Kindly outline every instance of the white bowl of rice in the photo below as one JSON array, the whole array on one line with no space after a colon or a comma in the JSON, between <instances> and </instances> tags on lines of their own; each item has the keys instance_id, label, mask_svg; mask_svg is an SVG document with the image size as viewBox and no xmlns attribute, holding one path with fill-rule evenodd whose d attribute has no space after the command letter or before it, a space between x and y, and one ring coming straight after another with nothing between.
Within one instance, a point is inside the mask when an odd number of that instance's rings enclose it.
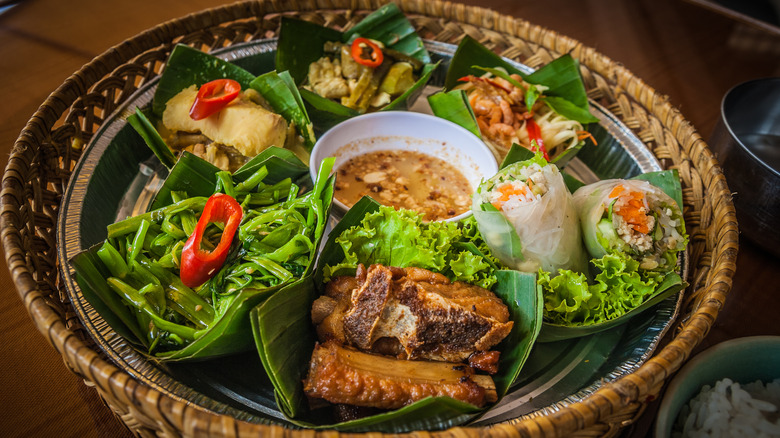
<instances>
[{"instance_id":1,"label":"white bowl of rice","mask_svg":"<svg viewBox=\"0 0 780 438\"><path fill-rule=\"evenodd\" d=\"M695 356L672 380L663 397L655 424L655 437L780 437L780 336L755 336L729 340L716 345Z\"/></svg>"}]
</instances>

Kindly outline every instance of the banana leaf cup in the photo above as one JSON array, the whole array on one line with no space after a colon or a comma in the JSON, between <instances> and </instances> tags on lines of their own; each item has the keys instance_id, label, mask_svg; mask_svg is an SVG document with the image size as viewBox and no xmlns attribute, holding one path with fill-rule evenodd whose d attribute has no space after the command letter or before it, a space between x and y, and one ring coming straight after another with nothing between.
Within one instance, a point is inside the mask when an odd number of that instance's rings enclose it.
<instances>
[{"instance_id":1,"label":"banana leaf cup","mask_svg":"<svg viewBox=\"0 0 780 438\"><path fill-rule=\"evenodd\" d=\"M586 91L579 72L578 62L567 53L534 72L529 73L522 71L470 37L466 35L459 45L451 61L444 84L444 91L430 95L428 99L434 114L458 124L482 138L491 149L499 162L503 161L511 146L520 142L528 149L545 151L546 158L562 168L585 146L587 138L596 141L587 129L589 124L600 121L590 112ZM471 93L481 93L480 90L489 90L488 100L471 99ZM503 100L508 104L499 109L498 103ZM468 92L463 89L465 83L469 88ZM488 108L487 104L497 104Z\"/></svg>"},{"instance_id":2,"label":"banana leaf cup","mask_svg":"<svg viewBox=\"0 0 780 438\"><path fill-rule=\"evenodd\" d=\"M677 170L667 170L639 175L629 180L605 180L578 188L574 196L583 233L583 239L589 253L591 270L587 273L560 270L556 273L539 272L539 286L545 298L545 320L539 340L545 342L580 337L619 326L685 288L687 284L681 276L682 267L679 256L685 250L688 240L681 210L682 193ZM647 204L655 219L647 235L653 239L652 247L641 252L636 252L618 237L614 230L611 217L615 202L609 195L620 191L618 186L642 191L654 199Z\"/></svg>"},{"instance_id":3,"label":"banana leaf cup","mask_svg":"<svg viewBox=\"0 0 780 438\"><path fill-rule=\"evenodd\" d=\"M366 38L380 43L385 47L381 50L389 57L409 66L402 69L392 65L386 77L398 78L411 85L400 94L394 92L390 101L369 110L404 110L411 106L421 93L438 64L431 64L430 56L413 26L394 3L388 3L367 16L359 23L343 33L311 22L282 17L276 59L276 68L280 71L288 71L299 89L308 113L317 129L324 131L344 120L358 115L366 111L363 97L370 96L366 91L361 94L353 90L362 90L368 74L363 75L348 97L346 105L309 90L309 67L325 55L325 43L351 44L356 38ZM371 82L367 90L385 86ZM383 62L376 70L388 68L389 62ZM371 80L375 82L380 75L376 73Z\"/></svg>"},{"instance_id":4,"label":"banana leaf cup","mask_svg":"<svg viewBox=\"0 0 780 438\"><path fill-rule=\"evenodd\" d=\"M500 351L499 372L493 376L499 401L519 374L541 327L542 302L540 292L535 285L535 275L501 268L493 257L486 254L487 248L471 220L463 224L447 223L431 223L431 230L458 229L451 241L442 233L434 249L413 241L421 236L404 231L406 225L413 221L411 212L399 213L389 207L383 207L366 196L356 204L334 228L323 248L311 288L298 290L294 294L276 294L251 311L258 351L266 371L274 385L278 406L291 422L302 427L317 428L331 428L342 431L377 431L399 433L417 430L438 430L466 423L476 418L490 406L482 408L447 397L429 397L398 409L335 424L331 416L317 410L309 410L302 382L306 375L317 337L311 320L312 304L324 287L324 281L332 276L354 275L357 264L383 263L394 266L428 266L421 260L456 260L448 266L460 265L465 269L437 270L488 287L508 306L514 325L510 334L494 348ZM351 247L354 253L345 254L344 247Z\"/></svg>"},{"instance_id":5,"label":"banana leaf cup","mask_svg":"<svg viewBox=\"0 0 780 438\"><path fill-rule=\"evenodd\" d=\"M165 166L170 169L176 162L175 155L160 133L165 128L162 122L166 106L179 93L191 86L199 87L208 82L219 79L231 79L237 81L243 91L252 90L260 95L256 97L295 128L286 137L285 143L272 145L280 148L285 147L295 152L301 160L308 161L308 154L316 141L312 125L300 95L288 72L264 72L258 76L235 64L181 44L174 47L156 88L151 107L143 111L139 109L128 117L128 121L140 135Z\"/></svg>"},{"instance_id":6,"label":"banana leaf cup","mask_svg":"<svg viewBox=\"0 0 780 438\"><path fill-rule=\"evenodd\" d=\"M189 153L184 153L172 169L149 212L109 225L105 241L73 257L70 261L75 270L78 283L85 297L111 327L144 354L161 361L201 360L250 350L253 345L249 314L252 308L275 294L295 293L310 286L317 250L326 225L333 191L333 178L328 177L332 160L328 161L310 191L304 194L293 181L308 177L307 167L289 151L272 147L232 175ZM183 244L194 231L205 206L214 193L228 194L240 203L242 219L223 264L215 269L216 273L202 285L187 287L180 272ZM221 241L222 228L211 224L205 231L203 241Z\"/></svg>"}]
</instances>

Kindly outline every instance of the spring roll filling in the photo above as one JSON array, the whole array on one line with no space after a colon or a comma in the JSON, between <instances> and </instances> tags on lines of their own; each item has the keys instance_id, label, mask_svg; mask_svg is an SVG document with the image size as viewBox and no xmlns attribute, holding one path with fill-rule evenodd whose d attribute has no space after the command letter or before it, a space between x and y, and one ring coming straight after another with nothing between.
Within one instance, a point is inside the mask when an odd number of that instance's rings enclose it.
<instances>
[{"instance_id":1,"label":"spring roll filling","mask_svg":"<svg viewBox=\"0 0 780 438\"><path fill-rule=\"evenodd\" d=\"M609 208L605 210L605 218L601 221L611 221L611 226L600 226L603 235L614 246L628 246L633 252L644 255L640 261L640 267L644 269L654 269L665 265L668 261L664 255L667 251L674 250L684 240L676 228L681 222L672 218L673 210L667 206L661 204L662 200L656 198L652 192L645 193L628 189L621 185L617 185L612 191L609 197L612 201Z\"/></svg>"}]
</instances>

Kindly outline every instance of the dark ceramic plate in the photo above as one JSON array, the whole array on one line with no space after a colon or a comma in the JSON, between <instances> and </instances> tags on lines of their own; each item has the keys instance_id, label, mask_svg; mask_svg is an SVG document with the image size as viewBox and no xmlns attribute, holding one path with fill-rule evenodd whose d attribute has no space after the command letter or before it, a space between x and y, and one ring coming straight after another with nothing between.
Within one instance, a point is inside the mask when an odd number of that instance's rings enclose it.
<instances>
[{"instance_id":1,"label":"dark ceramic plate","mask_svg":"<svg viewBox=\"0 0 780 438\"><path fill-rule=\"evenodd\" d=\"M126 122L125 117L137 107L143 107L151 103L156 81L141 89L112 116L95 135L73 172L58 223L58 254L62 277L73 306L86 329L109 358L136 379L174 398L188 401L209 410L251 422L288 424L276 406L272 387L255 351L201 362L161 364L146 358L109 327L80 291L68 262L75 254L105 239L107 225L130 215L146 210L164 176L160 166L140 138ZM582 400L605 384L633 372L649 358L677 314L680 298L679 294L664 301L652 310L635 317L629 323L601 333L576 339L536 345L521 374L505 398L474 423L483 425L519 417L536 411L553 412L568 404ZM568 171L586 182L609 178L625 178L662 168L634 134L609 112L594 103L591 111L602 121L589 129L598 141L598 147L586 147L568 167ZM235 63L255 74L273 70L276 40L262 40L229 47L214 54ZM443 82L448 62L456 46L434 42L425 42L434 59L443 61L426 92L431 93ZM423 95L410 110L428 112L427 102Z\"/></svg>"}]
</instances>

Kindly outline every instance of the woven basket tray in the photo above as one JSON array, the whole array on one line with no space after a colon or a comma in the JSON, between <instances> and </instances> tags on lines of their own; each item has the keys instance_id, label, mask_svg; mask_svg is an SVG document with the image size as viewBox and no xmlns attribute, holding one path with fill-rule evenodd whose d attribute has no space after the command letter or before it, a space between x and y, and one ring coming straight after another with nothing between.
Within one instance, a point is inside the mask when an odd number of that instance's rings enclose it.
<instances>
[{"instance_id":1,"label":"woven basket tray","mask_svg":"<svg viewBox=\"0 0 780 438\"><path fill-rule=\"evenodd\" d=\"M138 88L158 75L174 43L185 43L204 51L276 35L282 15L294 16L338 29L350 26L385 2L378 0L331 0L320 2L323 6L307 1L293 2L271 1L247 2L216 8L165 23L109 49L66 80L36 112L16 142L3 178L1 227L7 263L19 293L37 327L64 359L69 368L91 385L129 428L140 435L193 435L207 433L232 436L265 433L311 437L318 433L243 422L172 399L142 384L102 358L78 320L59 281L55 233L61 199L81 150L105 119ZM502 55L536 68L567 52L580 60L588 96L607 108L639 137L666 168L677 168L682 179L685 219L691 238L689 251L690 277L682 316L671 341L636 372L604 386L587 399L548 415L533 415L485 429L464 427L414 436L474 436L486 434L532 436L612 436L636 419L707 333L723 305L731 286L738 247L737 225L729 191L720 168L704 141L668 100L618 64L579 42L523 21L483 9L434 0L401 0L399 4L423 38L456 44L466 33Z\"/></svg>"}]
</instances>

